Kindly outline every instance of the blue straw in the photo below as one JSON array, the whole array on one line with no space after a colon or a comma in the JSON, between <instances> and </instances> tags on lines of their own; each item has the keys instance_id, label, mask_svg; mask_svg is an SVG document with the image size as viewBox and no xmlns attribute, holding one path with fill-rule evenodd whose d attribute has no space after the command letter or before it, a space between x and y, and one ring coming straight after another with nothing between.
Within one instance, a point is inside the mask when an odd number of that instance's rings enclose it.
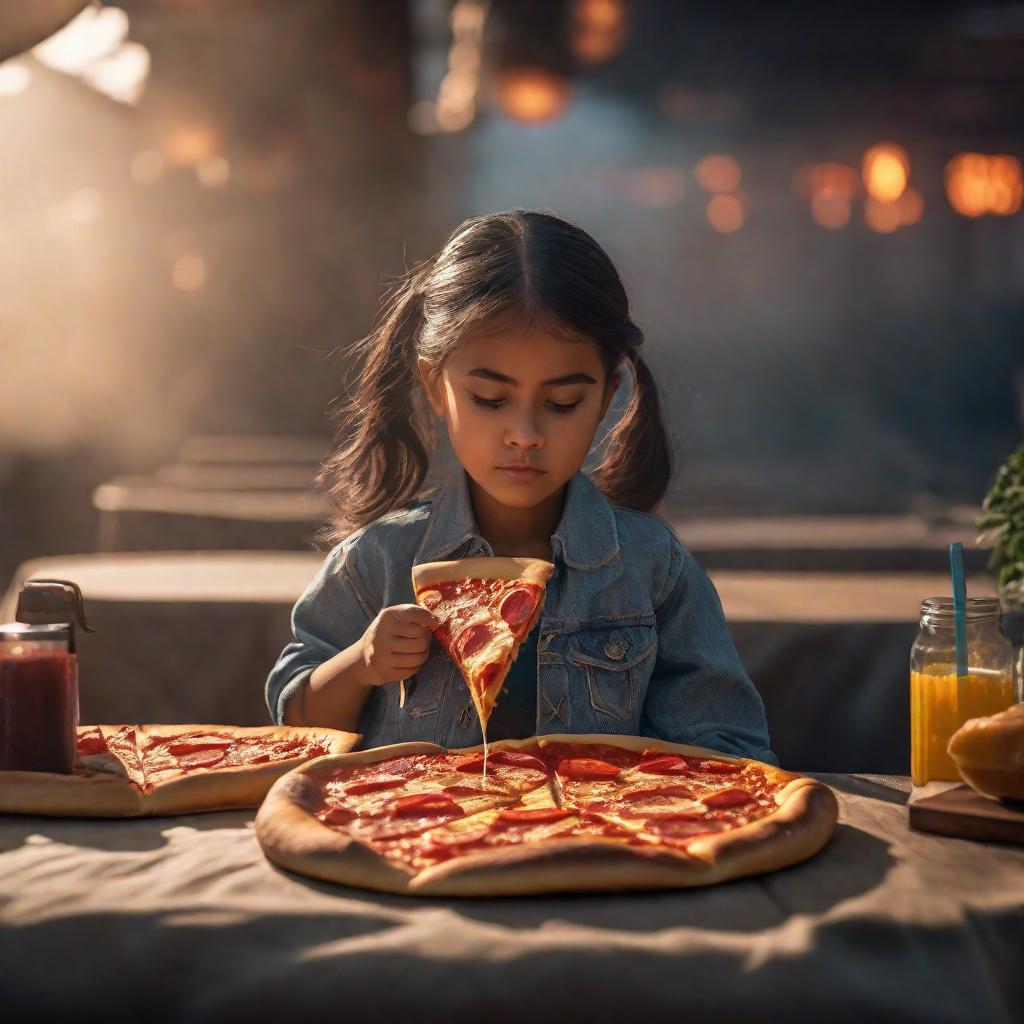
<instances>
[{"instance_id":1,"label":"blue straw","mask_svg":"<svg viewBox=\"0 0 1024 1024\"><path fill-rule=\"evenodd\" d=\"M956 651L956 671L959 678L968 674L968 657L966 633L966 588L964 570L962 542L951 542L949 549L953 591L955 643Z\"/></svg>"}]
</instances>

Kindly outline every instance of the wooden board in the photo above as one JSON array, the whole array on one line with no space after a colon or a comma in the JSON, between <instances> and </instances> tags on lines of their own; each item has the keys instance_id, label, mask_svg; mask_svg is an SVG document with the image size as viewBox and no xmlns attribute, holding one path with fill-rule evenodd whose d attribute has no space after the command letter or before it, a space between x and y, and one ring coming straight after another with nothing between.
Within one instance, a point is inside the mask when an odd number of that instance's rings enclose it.
<instances>
[{"instance_id":1,"label":"wooden board","mask_svg":"<svg viewBox=\"0 0 1024 1024\"><path fill-rule=\"evenodd\" d=\"M909 804L909 821L912 828L962 838L1017 844L1024 846L1024 803L993 800L982 796L966 785L962 785Z\"/></svg>"}]
</instances>

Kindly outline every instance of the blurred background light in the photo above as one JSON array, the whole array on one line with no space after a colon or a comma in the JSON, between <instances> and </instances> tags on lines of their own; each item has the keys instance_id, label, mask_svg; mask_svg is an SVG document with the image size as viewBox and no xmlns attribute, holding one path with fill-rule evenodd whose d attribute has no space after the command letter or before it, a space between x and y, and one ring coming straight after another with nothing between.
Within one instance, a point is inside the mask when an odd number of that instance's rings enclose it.
<instances>
[{"instance_id":1,"label":"blurred background light","mask_svg":"<svg viewBox=\"0 0 1024 1024\"><path fill-rule=\"evenodd\" d=\"M1008 155L988 155L972 152L958 154L948 163L945 173L946 192L950 204L956 212L973 219L988 214L1009 216L1019 212L1024 196L1024 182L1019 158Z\"/></svg>"},{"instance_id":2,"label":"blurred background light","mask_svg":"<svg viewBox=\"0 0 1024 1024\"><path fill-rule=\"evenodd\" d=\"M737 189L741 180L741 170L736 160L725 154L714 154L702 158L695 167L695 177L698 183L706 190L710 192L731 192Z\"/></svg>"},{"instance_id":3,"label":"blurred background light","mask_svg":"<svg viewBox=\"0 0 1024 1024\"><path fill-rule=\"evenodd\" d=\"M620 0L577 0L572 14L571 37L571 50L576 59L583 65L596 65L609 60L622 50L627 36L627 18L625 6Z\"/></svg>"},{"instance_id":4,"label":"blurred background light","mask_svg":"<svg viewBox=\"0 0 1024 1024\"><path fill-rule=\"evenodd\" d=\"M540 122L553 120L562 114L568 104L570 92L567 78L553 71L539 67L509 67L500 72L497 83L497 97L499 105L504 114L513 120L523 122Z\"/></svg>"},{"instance_id":5,"label":"blurred background light","mask_svg":"<svg viewBox=\"0 0 1024 1024\"><path fill-rule=\"evenodd\" d=\"M864 206L864 218L866 223L871 230L882 234L888 234L896 231L901 225L901 217L899 208L895 202L884 202L870 195L866 200Z\"/></svg>"},{"instance_id":6,"label":"blurred background light","mask_svg":"<svg viewBox=\"0 0 1024 1024\"><path fill-rule=\"evenodd\" d=\"M51 69L79 79L93 89L120 103L136 105L142 97L150 70L150 54L145 46L128 40L129 22L127 13L119 8L96 3L88 6L56 33L32 49L32 56Z\"/></svg>"},{"instance_id":7,"label":"blurred background light","mask_svg":"<svg viewBox=\"0 0 1024 1024\"><path fill-rule=\"evenodd\" d=\"M724 234L730 234L739 230L744 224L746 218L745 197L741 195L723 194L714 195L708 202L706 212L708 222L715 231Z\"/></svg>"},{"instance_id":8,"label":"blurred background light","mask_svg":"<svg viewBox=\"0 0 1024 1024\"><path fill-rule=\"evenodd\" d=\"M871 197L882 203L891 203L897 201L906 188L910 171L910 162L905 150L901 147L892 143L880 143L870 148L864 155L862 162L862 171L865 188Z\"/></svg>"}]
</instances>

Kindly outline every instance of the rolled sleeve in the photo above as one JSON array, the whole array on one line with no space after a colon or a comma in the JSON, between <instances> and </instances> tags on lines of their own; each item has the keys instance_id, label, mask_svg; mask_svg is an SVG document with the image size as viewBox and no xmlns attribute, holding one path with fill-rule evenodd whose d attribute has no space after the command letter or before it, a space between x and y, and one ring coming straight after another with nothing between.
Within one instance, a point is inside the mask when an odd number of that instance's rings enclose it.
<instances>
[{"instance_id":1,"label":"rolled sleeve","mask_svg":"<svg viewBox=\"0 0 1024 1024\"><path fill-rule=\"evenodd\" d=\"M643 735L704 747L777 765L779 760L771 750L763 702L741 662L727 626L718 593L703 569L678 541L674 539L667 588L668 592L657 607L658 654L643 710L642 729Z\"/></svg>"},{"instance_id":2,"label":"rolled sleeve","mask_svg":"<svg viewBox=\"0 0 1024 1024\"><path fill-rule=\"evenodd\" d=\"M331 551L320 570L297 601L292 611L291 622L294 641L285 646L266 680L265 695L271 718L276 724L283 724L284 707L316 667L359 640L380 608L357 566L357 539L354 535Z\"/></svg>"}]
</instances>

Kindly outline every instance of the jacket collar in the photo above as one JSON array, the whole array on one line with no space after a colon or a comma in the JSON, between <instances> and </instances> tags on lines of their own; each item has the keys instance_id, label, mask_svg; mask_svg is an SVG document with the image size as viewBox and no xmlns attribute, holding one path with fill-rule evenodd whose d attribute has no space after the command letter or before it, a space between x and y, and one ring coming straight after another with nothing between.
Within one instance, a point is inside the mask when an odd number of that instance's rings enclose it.
<instances>
[{"instance_id":1,"label":"jacket collar","mask_svg":"<svg viewBox=\"0 0 1024 1024\"><path fill-rule=\"evenodd\" d=\"M613 561L620 552L614 511L598 487L580 470L569 480L562 517L552 537L552 547L572 569L595 570ZM414 558L415 565L454 558L457 550L469 541L481 554L491 554L490 546L480 534L474 515L467 474L461 466L456 465L449 479L431 498L432 507L426 531Z\"/></svg>"}]
</instances>

